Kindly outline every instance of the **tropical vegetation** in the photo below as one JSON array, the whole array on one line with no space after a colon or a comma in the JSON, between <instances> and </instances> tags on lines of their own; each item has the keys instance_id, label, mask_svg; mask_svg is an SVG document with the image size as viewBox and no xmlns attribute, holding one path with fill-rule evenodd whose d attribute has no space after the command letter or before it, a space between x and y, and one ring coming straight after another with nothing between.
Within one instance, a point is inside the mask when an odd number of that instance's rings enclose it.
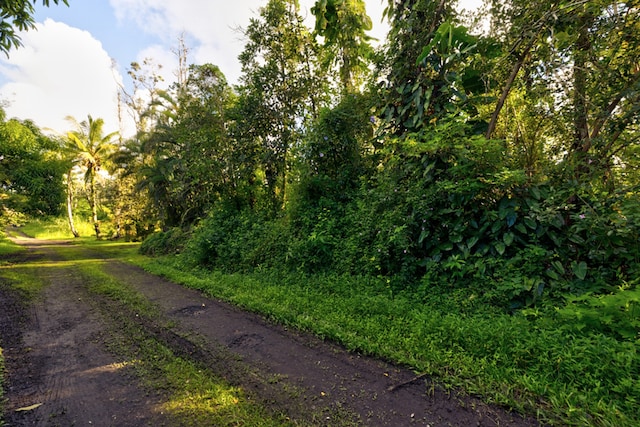
<instances>
[{"instance_id":1,"label":"tropical vegetation","mask_svg":"<svg viewBox=\"0 0 640 427\"><path fill-rule=\"evenodd\" d=\"M136 135L128 138L102 134L102 120L90 118L65 137L46 138L32 124L4 118L0 128L0 166L2 218L15 222L24 216L59 215L66 194L69 210L91 219L96 236L143 240L141 251L160 257L154 268L181 278L190 271L210 292L344 343L351 348L399 361L556 424L637 425L640 396L640 223L640 4L636 1L596 0L488 0L476 16L464 15L454 2L427 0L388 0L385 16L391 26L387 41L375 49L366 32L372 27L363 0L318 0L314 6L315 28L306 28L296 0L268 0L244 30L246 45L240 57L242 78L232 86L215 64L188 64L188 50L180 40L178 80L164 89L152 60L131 64L132 94L123 89L121 98L136 120ZM45 170L57 178L37 181ZM312 295L312 300L290 300L298 295ZM73 176L84 172L84 187ZM289 303L277 308L273 299Z\"/></svg>"}]
</instances>

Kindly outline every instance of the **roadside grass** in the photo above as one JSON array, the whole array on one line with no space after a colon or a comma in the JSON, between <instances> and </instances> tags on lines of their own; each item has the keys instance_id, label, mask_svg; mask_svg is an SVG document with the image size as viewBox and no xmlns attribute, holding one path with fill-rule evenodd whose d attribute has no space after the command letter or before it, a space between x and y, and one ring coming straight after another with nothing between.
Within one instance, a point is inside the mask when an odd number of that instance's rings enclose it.
<instances>
[{"instance_id":1,"label":"roadside grass","mask_svg":"<svg viewBox=\"0 0 640 427\"><path fill-rule=\"evenodd\" d=\"M410 294L392 295L383 280L345 276L307 276L300 274L265 272L250 274L227 274L184 268L178 257L136 260L147 270L268 317L278 322L312 332L322 337L337 341L349 349L410 366L415 370L438 378L444 386L458 388L524 414L536 416L540 421L557 425L640 426L640 414L636 411L640 397L640 342L621 341L601 333L585 331L557 320L552 313L539 313L535 316L511 315L486 307L476 307L465 297L443 289L423 301Z\"/></svg>"},{"instance_id":2,"label":"roadside grass","mask_svg":"<svg viewBox=\"0 0 640 427\"><path fill-rule=\"evenodd\" d=\"M1 259L6 256L15 254L23 252L25 248L23 248L9 240L4 233L0 233L0 266L4 261Z\"/></svg>"}]
</instances>

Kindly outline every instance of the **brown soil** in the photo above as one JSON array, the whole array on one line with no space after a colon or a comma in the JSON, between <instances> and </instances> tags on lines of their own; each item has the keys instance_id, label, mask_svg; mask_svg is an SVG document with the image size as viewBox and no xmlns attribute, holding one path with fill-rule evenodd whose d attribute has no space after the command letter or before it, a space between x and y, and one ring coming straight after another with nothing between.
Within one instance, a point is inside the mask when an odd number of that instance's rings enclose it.
<instances>
[{"instance_id":1,"label":"brown soil","mask_svg":"<svg viewBox=\"0 0 640 427\"><path fill-rule=\"evenodd\" d=\"M234 385L242 387L250 397L279 413L284 413L299 425L436 426L533 426L538 423L462 394L448 391L407 369L349 352L336 345L273 323L261 317L149 274L138 268L108 259L99 253L83 250L83 260L100 259L107 273L134 289L158 307L160 315L150 319L121 309L109 310L108 300L98 302L83 284L72 263L64 263L56 251L56 244L30 239L18 239L30 251L9 261L13 263L38 260L43 264L38 273L48 284L37 299L29 302L0 277L0 343L5 359L5 423L9 426L138 426L180 425L159 410L164 395L144 387L119 358L108 351L111 338L107 332L121 315L137 323L180 356L196 361Z\"/></svg>"}]
</instances>

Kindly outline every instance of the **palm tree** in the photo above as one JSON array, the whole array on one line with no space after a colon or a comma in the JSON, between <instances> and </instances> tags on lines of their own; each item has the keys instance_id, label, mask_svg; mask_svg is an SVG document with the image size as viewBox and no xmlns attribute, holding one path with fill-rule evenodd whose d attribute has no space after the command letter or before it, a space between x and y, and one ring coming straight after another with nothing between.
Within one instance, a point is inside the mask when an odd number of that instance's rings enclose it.
<instances>
[{"instance_id":1,"label":"palm tree","mask_svg":"<svg viewBox=\"0 0 640 427\"><path fill-rule=\"evenodd\" d=\"M75 118L68 116L67 119L76 127L75 131L68 132L67 150L74 156L77 163L83 167L85 171L84 179L85 184L88 188L88 198L92 214L92 221L97 238L100 238L100 227L97 214L97 195L95 186L96 176L103 164L116 150L116 145L113 141L119 132L114 132L105 136L103 130L104 124L104 120L100 118L94 120L91 115L88 115L88 119L79 123Z\"/></svg>"}]
</instances>

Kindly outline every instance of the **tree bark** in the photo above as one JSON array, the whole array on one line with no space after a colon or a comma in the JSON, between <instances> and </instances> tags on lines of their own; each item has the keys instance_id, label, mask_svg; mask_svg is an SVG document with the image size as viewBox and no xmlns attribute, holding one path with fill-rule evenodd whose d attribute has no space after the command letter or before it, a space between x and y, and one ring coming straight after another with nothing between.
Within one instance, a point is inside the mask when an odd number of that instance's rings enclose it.
<instances>
[{"instance_id":1,"label":"tree bark","mask_svg":"<svg viewBox=\"0 0 640 427\"><path fill-rule=\"evenodd\" d=\"M590 47L589 34L588 34L591 18L585 14L579 18L578 38L575 45L573 73L574 83L574 92L573 96L574 108L574 122L575 130L574 151L588 152L591 147L591 140L588 125L587 84L588 75L587 64Z\"/></svg>"},{"instance_id":2,"label":"tree bark","mask_svg":"<svg viewBox=\"0 0 640 427\"><path fill-rule=\"evenodd\" d=\"M519 55L518 59L514 65L505 85L492 115L492 117L485 135L486 139L490 139L497 125L498 118L515 80L520 70L529 51L533 44L532 42L527 47L523 53Z\"/></svg>"}]
</instances>

